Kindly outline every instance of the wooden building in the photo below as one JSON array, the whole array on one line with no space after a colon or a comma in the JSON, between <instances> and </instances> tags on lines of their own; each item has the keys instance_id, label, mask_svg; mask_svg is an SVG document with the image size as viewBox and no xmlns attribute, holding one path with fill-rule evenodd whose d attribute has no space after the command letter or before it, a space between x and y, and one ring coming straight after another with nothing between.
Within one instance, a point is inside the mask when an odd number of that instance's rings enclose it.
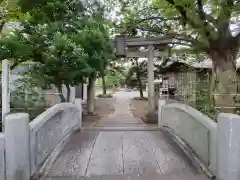
<instances>
[{"instance_id":1,"label":"wooden building","mask_svg":"<svg viewBox=\"0 0 240 180\"><path fill-rule=\"evenodd\" d=\"M186 103L194 105L195 104L198 97L197 98L198 94L197 88L198 89L199 85L208 83L208 88L210 88L210 86L211 68L207 67L210 65L206 65L203 63L188 63L177 61L169 61L165 66L161 66L159 70L159 72L163 75L163 79L162 90L165 92L162 92L163 96L164 97L173 98L176 100L180 101L184 101ZM165 91L167 90L168 92Z\"/></svg>"}]
</instances>

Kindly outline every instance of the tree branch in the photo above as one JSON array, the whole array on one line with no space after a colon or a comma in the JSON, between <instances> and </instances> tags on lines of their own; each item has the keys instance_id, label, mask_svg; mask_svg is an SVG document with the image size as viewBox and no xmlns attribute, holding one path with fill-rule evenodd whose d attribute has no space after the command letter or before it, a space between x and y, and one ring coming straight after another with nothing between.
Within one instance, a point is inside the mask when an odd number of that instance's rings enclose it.
<instances>
[{"instance_id":1,"label":"tree branch","mask_svg":"<svg viewBox=\"0 0 240 180\"><path fill-rule=\"evenodd\" d=\"M190 17L187 17L187 8L191 8L186 5L185 6L183 5L176 4L174 0L166 0L167 2L176 8L176 10L178 10L181 15L183 19L185 24L184 25L188 23L188 24L200 34L210 43L211 39L213 39L213 33L215 33L215 28L211 26L208 22L208 21L212 23L215 27L216 26L216 22L212 16L205 13L203 9L203 5L201 0L197 0L197 9L195 9L195 11L200 17L200 21L202 21L202 23L197 23L198 21Z\"/></svg>"},{"instance_id":2,"label":"tree branch","mask_svg":"<svg viewBox=\"0 0 240 180\"><path fill-rule=\"evenodd\" d=\"M223 36L225 37L230 35L231 34L229 30L229 25L231 17L232 12L234 5L234 0L223 0L221 4L219 5L221 5L221 9L219 15L217 19L218 21L218 27L219 37Z\"/></svg>"},{"instance_id":3,"label":"tree branch","mask_svg":"<svg viewBox=\"0 0 240 180\"><path fill-rule=\"evenodd\" d=\"M183 19L183 23L186 24L188 20L186 11L183 6L177 5L175 4L174 0L166 0L168 3L174 6L175 6L175 7L179 12Z\"/></svg>"},{"instance_id":4,"label":"tree branch","mask_svg":"<svg viewBox=\"0 0 240 180\"><path fill-rule=\"evenodd\" d=\"M146 18L133 21L132 24L128 25L126 29L123 33L124 34L126 34L128 31L133 29L134 28L135 28L145 31L153 32L158 33L162 33L156 30L150 29L152 30L148 29L146 31L146 27L145 30L140 28L139 25L141 23L143 23L147 21L154 20L170 21L171 20L178 20L181 18L179 17L178 17L166 19L162 17L153 17L155 16Z\"/></svg>"},{"instance_id":5,"label":"tree branch","mask_svg":"<svg viewBox=\"0 0 240 180\"><path fill-rule=\"evenodd\" d=\"M199 18L203 21L203 25L206 36L207 37L211 36L210 35L210 33L207 28L208 24L208 21L207 23L205 13L203 9L203 5L201 0L197 0L197 9L198 7L197 12L199 14Z\"/></svg>"},{"instance_id":6,"label":"tree branch","mask_svg":"<svg viewBox=\"0 0 240 180\"><path fill-rule=\"evenodd\" d=\"M163 34L169 38L170 38L177 40L177 41L171 43L171 44L176 45L185 45L190 47L190 46L202 48L200 49L205 50L208 48L205 46L200 42L196 39L192 37L189 35L183 33L179 33L173 32L169 33L158 30L150 29L148 28L138 27L136 28L144 31L146 31Z\"/></svg>"},{"instance_id":7,"label":"tree branch","mask_svg":"<svg viewBox=\"0 0 240 180\"><path fill-rule=\"evenodd\" d=\"M198 11L197 11L201 20L205 21L206 20L205 17L205 13L203 9L202 1L201 0L197 0L197 3Z\"/></svg>"},{"instance_id":8,"label":"tree branch","mask_svg":"<svg viewBox=\"0 0 240 180\"><path fill-rule=\"evenodd\" d=\"M136 21L136 25L137 24L147 21L152 20L159 20L166 21L175 20L179 20L180 18L181 17L177 17L166 19L162 17L147 17L149 18L140 19Z\"/></svg>"}]
</instances>

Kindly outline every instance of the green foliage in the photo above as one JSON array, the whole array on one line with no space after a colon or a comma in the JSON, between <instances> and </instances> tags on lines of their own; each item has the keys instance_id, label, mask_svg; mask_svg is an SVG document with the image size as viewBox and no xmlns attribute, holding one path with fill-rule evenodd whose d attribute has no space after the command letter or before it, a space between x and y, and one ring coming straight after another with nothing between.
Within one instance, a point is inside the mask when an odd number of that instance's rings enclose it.
<instances>
[{"instance_id":1,"label":"green foliage","mask_svg":"<svg viewBox=\"0 0 240 180\"><path fill-rule=\"evenodd\" d=\"M66 24L70 19L70 23L71 22L71 18L75 19L78 16L84 13L84 7L82 3L82 1L73 0L67 1L69 0L19 0L18 4L22 12L26 13L26 12L30 14L31 16L31 22L42 23L57 22L62 23L65 21Z\"/></svg>"},{"instance_id":2,"label":"green foliage","mask_svg":"<svg viewBox=\"0 0 240 180\"><path fill-rule=\"evenodd\" d=\"M137 82L138 80L138 75L136 74L139 74L141 81L143 81L147 79L147 61L143 61L139 62L140 61L136 59L132 59L131 61L132 63L130 68L127 73L127 75L125 81L127 85L134 87L139 86L139 82ZM157 79L159 75L160 75L159 70L160 67L156 64L154 64L155 69L154 72L155 78Z\"/></svg>"},{"instance_id":3,"label":"green foliage","mask_svg":"<svg viewBox=\"0 0 240 180\"><path fill-rule=\"evenodd\" d=\"M105 75L106 86L110 88L116 86L121 85L119 84L123 83L124 79L124 77L121 73L117 72L108 72L106 76Z\"/></svg>"},{"instance_id":4,"label":"green foliage","mask_svg":"<svg viewBox=\"0 0 240 180\"><path fill-rule=\"evenodd\" d=\"M28 73L27 73L20 79L14 82L14 89L11 93L11 107L12 107L11 111L14 112L24 112L29 113L30 117L30 120L34 120L33 119L44 111L46 106L46 102L42 89L39 85L41 81L37 76L33 76Z\"/></svg>"},{"instance_id":5,"label":"green foliage","mask_svg":"<svg viewBox=\"0 0 240 180\"><path fill-rule=\"evenodd\" d=\"M18 2L18 0L1 0L0 3L0 37L1 39L1 35L7 31L8 31L8 29L4 29L4 27L6 24L7 23L13 21L23 20L28 18L28 14L21 13L17 4Z\"/></svg>"},{"instance_id":6,"label":"green foliage","mask_svg":"<svg viewBox=\"0 0 240 180\"><path fill-rule=\"evenodd\" d=\"M211 87L211 81L208 79L204 79L206 80L200 80L197 82L196 89L196 109L197 109L204 114L208 116L212 119L216 121L218 112L217 111L215 107L212 99L213 99L212 95L212 91L210 87Z\"/></svg>"},{"instance_id":7,"label":"green foliage","mask_svg":"<svg viewBox=\"0 0 240 180\"><path fill-rule=\"evenodd\" d=\"M137 34L150 35L156 36L157 35L168 35L169 38L173 38L176 45L183 45L191 48L194 54L203 52L210 56L211 51L216 50L219 54L225 49L232 49L232 47L239 49L240 44L239 43L240 33L238 29L236 32L237 36L232 36L230 29L230 24L237 24L239 20L240 4L240 0L222 1L210 1L202 0L198 1L194 0L159 0L145 1L129 0L123 1L119 0L119 2L121 9L119 13L123 17L116 23L119 28L120 33L131 34L135 29Z\"/></svg>"},{"instance_id":8,"label":"green foliage","mask_svg":"<svg viewBox=\"0 0 240 180\"><path fill-rule=\"evenodd\" d=\"M103 73L104 70L113 56L113 48L109 39L108 27L104 23L104 19L101 17L93 17L86 25L86 27L78 34L74 37L75 41L83 47L84 51L88 56L87 62L89 65L94 71L93 73L96 74Z\"/></svg>"},{"instance_id":9,"label":"green foliage","mask_svg":"<svg viewBox=\"0 0 240 180\"><path fill-rule=\"evenodd\" d=\"M63 31L59 28L58 24L51 23L44 25L36 25L27 22L23 24L23 29L18 31L13 36L7 37L1 41L1 58L14 58L15 62L13 63L19 64L26 61L33 61L34 70L39 74L43 75L46 84L53 84L61 90L62 85L67 85L67 86L80 84L81 80L81 77L86 76L91 72L91 69L86 62L87 56L84 52L83 48L79 45L75 43L73 38L72 33L68 33Z\"/></svg>"},{"instance_id":10,"label":"green foliage","mask_svg":"<svg viewBox=\"0 0 240 180\"><path fill-rule=\"evenodd\" d=\"M21 11L30 15L28 21L21 22L21 29L15 31L13 35L6 36L0 40L0 59L14 59L14 66L29 61L33 62L34 71L42 75L45 82L44 84L54 84L61 93L62 85L66 85L67 89L71 86L77 85L85 79L93 74L96 75L104 71L108 63L108 59L112 57L113 49L109 40L109 31L108 33L109 24L103 17L101 13L101 6L98 2L94 7L96 11L89 14L90 10L85 8L82 3L82 1L70 0L48 0L40 1L36 0L32 1L26 0L20 0L19 3ZM62 95L62 101L66 101L65 100Z\"/></svg>"},{"instance_id":11,"label":"green foliage","mask_svg":"<svg viewBox=\"0 0 240 180\"><path fill-rule=\"evenodd\" d=\"M137 78L138 78L140 78L142 81L142 78L147 78L147 63L146 61L138 62L138 59L132 59L132 65L130 69L128 71L125 82L126 82L126 84L132 87L137 87L135 86L139 87L139 83ZM138 72L139 73L139 77L138 76Z\"/></svg>"}]
</instances>

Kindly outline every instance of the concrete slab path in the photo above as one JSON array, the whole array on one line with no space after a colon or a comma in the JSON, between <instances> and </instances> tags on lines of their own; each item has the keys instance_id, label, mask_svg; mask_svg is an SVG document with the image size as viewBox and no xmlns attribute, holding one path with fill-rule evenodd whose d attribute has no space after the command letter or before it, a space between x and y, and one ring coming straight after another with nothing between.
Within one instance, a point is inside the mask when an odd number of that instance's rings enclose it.
<instances>
[{"instance_id":1,"label":"concrete slab path","mask_svg":"<svg viewBox=\"0 0 240 180\"><path fill-rule=\"evenodd\" d=\"M139 130L133 129L139 126L150 128L139 120L133 117L129 108L129 104L132 94L126 94L129 92L119 92L116 96L117 100L115 112L107 118L94 125L100 127L98 132L97 128L96 130L86 129L82 132L75 133L71 138L45 178L45 180L99 180L164 180L205 180L207 179L188 159L180 149L167 135L160 131ZM121 127L122 129L105 131L105 127L112 128L117 128ZM133 130L128 129L130 125Z\"/></svg>"}]
</instances>

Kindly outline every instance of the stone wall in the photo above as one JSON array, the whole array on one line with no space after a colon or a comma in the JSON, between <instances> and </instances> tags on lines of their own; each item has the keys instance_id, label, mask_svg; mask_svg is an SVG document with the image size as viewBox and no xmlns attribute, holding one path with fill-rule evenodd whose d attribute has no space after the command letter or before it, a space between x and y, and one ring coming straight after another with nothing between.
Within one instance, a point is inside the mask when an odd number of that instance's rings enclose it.
<instances>
[{"instance_id":1,"label":"stone wall","mask_svg":"<svg viewBox=\"0 0 240 180\"><path fill-rule=\"evenodd\" d=\"M31 175L33 175L39 168L45 160L51 153L57 145L67 134L76 130L80 128L79 124L81 116L79 113L79 109L73 104L65 103L61 103L63 104L58 104L50 108L39 116L34 120L30 124L30 142L31 164Z\"/></svg>"},{"instance_id":2,"label":"stone wall","mask_svg":"<svg viewBox=\"0 0 240 180\"><path fill-rule=\"evenodd\" d=\"M6 115L4 119L4 133L0 133L0 180L30 180L31 176L36 179L49 169L51 165L56 159L64 146L68 141L71 135L76 131L81 129L82 113L82 103L81 99L76 99L74 104L72 103L63 103L55 105L48 109L32 121L29 124L29 115L25 113L14 113Z\"/></svg>"},{"instance_id":3,"label":"stone wall","mask_svg":"<svg viewBox=\"0 0 240 180\"><path fill-rule=\"evenodd\" d=\"M177 103L173 101L159 100L158 111L158 123L160 129L170 134L174 140L193 161L198 164L201 169L205 172L207 176L211 179L226 180L240 180L240 137L239 133L240 125L240 116L235 114L223 113L218 114L217 119L217 123L197 110L185 104Z\"/></svg>"}]
</instances>

